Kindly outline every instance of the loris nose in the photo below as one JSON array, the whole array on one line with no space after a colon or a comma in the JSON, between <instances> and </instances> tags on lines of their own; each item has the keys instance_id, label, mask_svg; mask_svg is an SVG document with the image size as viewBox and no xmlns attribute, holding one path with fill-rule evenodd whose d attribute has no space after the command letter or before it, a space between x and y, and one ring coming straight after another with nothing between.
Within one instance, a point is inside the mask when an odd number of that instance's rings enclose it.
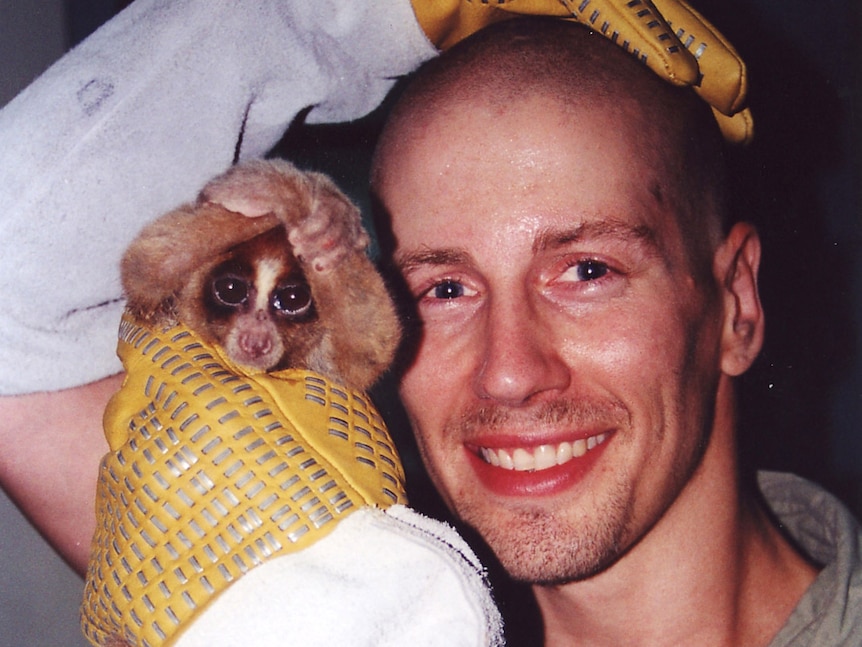
<instances>
[{"instance_id":1,"label":"loris nose","mask_svg":"<svg viewBox=\"0 0 862 647\"><path fill-rule=\"evenodd\" d=\"M255 314L255 318L259 321L263 321L267 319L269 315L262 309L258 309Z\"/></svg>"},{"instance_id":2,"label":"loris nose","mask_svg":"<svg viewBox=\"0 0 862 647\"><path fill-rule=\"evenodd\" d=\"M259 331L249 331L239 336L239 347L252 358L258 358L270 352L273 347L273 341L270 335Z\"/></svg>"}]
</instances>

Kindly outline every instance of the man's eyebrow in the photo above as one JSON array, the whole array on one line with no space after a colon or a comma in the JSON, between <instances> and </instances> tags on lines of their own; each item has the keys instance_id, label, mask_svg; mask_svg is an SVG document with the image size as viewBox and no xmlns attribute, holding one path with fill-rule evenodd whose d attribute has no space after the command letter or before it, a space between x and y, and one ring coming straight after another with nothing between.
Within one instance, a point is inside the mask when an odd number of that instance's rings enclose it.
<instances>
[{"instance_id":1,"label":"man's eyebrow","mask_svg":"<svg viewBox=\"0 0 862 647\"><path fill-rule=\"evenodd\" d=\"M430 249L430 248L396 255L395 259L395 263L402 273L406 274L422 266L433 266L462 265L470 262L471 257L465 250L458 248Z\"/></svg>"},{"instance_id":2,"label":"man's eyebrow","mask_svg":"<svg viewBox=\"0 0 862 647\"><path fill-rule=\"evenodd\" d=\"M645 243L649 247L657 249L658 245L654 230L646 225L634 225L616 220L602 220L582 223L569 228L548 228L538 234L532 246L534 253L559 248L575 242L593 239L611 238L627 242ZM415 251L400 253L395 256L395 264L403 274L407 274L421 266L448 266L469 264L473 258L464 248L448 248L436 249L426 248Z\"/></svg>"},{"instance_id":3,"label":"man's eyebrow","mask_svg":"<svg viewBox=\"0 0 862 647\"><path fill-rule=\"evenodd\" d=\"M538 234L533 244L533 252L552 250L577 242L596 239L614 239L624 242L631 242L645 244L650 247L658 249L658 242L654 229L645 224L634 225L618 220L600 220L581 223L570 228L548 228Z\"/></svg>"}]
</instances>

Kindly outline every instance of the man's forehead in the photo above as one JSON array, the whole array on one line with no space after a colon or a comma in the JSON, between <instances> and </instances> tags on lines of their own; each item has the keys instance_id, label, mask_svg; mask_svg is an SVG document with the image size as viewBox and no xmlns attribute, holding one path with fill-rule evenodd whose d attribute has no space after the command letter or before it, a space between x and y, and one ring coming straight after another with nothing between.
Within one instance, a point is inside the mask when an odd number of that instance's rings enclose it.
<instances>
[{"instance_id":1,"label":"man's forehead","mask_svg":"<svg viewBox=\"0 0 862 647\"><path fill-rule=\"evenodd\" d=\"M406 113L392 125L378 150L373 177L375 188L379 188L380 179L397 174L403 180L403 165L418 161L426 167L425 181L444 184L451 180L447 173L461 159L471 158L477 163L469 168L462 166L462 171L471 172L483 164L494 164L513 186L528 177L516 165L521 164L545 165L549 173L574 173L575 167L560 168L560 159L543 148L548 140L555 140L560 148L567 146L585 159L593 158L607 168L614 164L613 177L600 188L614 190L613 182L623 181L626 174L638 175L638 181L651 183L650 190L662 183L660 176L665 173L665 161L672 161L674 150L668 150L659 124L648 115L638 101L631 97L615 98L600 94L570 103L550 89L542 88L534 91L502 97L487 89L473 91L461 88L458 93L436 97L434 109L420 108ZM571 181L577 182L578 178L570 175ZM482 191L479 185L473 192Z\"/></svg>"}]
</instances>

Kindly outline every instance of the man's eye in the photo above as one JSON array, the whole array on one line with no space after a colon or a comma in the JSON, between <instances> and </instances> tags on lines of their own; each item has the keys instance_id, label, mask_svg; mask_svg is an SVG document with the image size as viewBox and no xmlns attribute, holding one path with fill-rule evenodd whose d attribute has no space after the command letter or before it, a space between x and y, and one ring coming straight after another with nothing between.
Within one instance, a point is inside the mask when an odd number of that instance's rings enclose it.
<instances>
[{"instance_id":1,"label":"man's eye","mask_svg":"<svg viewBox=\"0 0 862 647\"><path fill-rule=\"evenodd\" d=\"M589 259L580 261L567 269L563 276L566 280L581 281L595 281L607 275L610 270L607 264L596 260Z\"/></svg>"},{"instance_id":2,"label":"man's eye","mask_svg":"<svg viewBox=\"0 0 862 647\"><path fill-rule=\"evenodd\" d=\"M436 299L455 299L465 295L465 289L463 285L454 281L444 281L434 286L430 292L431 296Z\"/></svg>"}]
</instances>

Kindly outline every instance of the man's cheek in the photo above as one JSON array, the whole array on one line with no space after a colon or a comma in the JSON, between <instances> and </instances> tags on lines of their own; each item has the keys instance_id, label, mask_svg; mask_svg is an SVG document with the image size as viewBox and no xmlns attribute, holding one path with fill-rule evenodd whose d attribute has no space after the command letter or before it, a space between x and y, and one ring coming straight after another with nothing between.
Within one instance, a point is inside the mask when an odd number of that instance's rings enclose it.
<instances>
[{"instance_id":1,"label":"man's cheek","mask_svg":"<svg viewBox=\"0 0 862 647\"><path fill-rule=\"evenodd\" d=\"M473 336L468 330L459 335L447 334L432 330L424 332L418 344L417 351L409 368L404 372L401 382L402 396L411 397L417 392L426 400L442 397L445 392L451 390L461 391L469 387L471 368L475 363L480 353L480 349L472 340Z\"/></svg>"}]
</instances>

